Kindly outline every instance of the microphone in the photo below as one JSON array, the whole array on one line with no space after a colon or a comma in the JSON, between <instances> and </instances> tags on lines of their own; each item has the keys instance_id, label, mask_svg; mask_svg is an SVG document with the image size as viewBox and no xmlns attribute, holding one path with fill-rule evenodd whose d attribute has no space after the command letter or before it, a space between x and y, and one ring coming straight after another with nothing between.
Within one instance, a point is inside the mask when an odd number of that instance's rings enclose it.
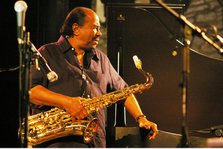
<instances>
[{"instance_id":1,"label":"microphone","mask_svg":"<svg viewBox=\"0 0 223 149\"><path fill-rule=\"evenodd\" d=\"M43 56L40 55L40 53L36 54L40 57L40 62L42 63L43 61L44 65L43 63L42 67L46 73L47 75L48 80L51 82L56 82L54 81L58 80L58 74L57 76L56 72L52 71L52 70L49 66L46 60Z\"/></svg>"},{"instance_id":2,"label":"microphone","mask_svg":"<svg viewBox=\"0 0 223 149\"><path fill-rule=\"evenodd\" d=\"M39 59L42 67L45 72L46 72L48 80L51 82L53 82L57 80L58 80L58 74L57 76L56 72L52 71L52 70L49 66L47 61L46 60L36 48L32 42L29 42L29 44L31 48L32 51L37 54L37 57L41 58ZM39 71L40 69L38 65L38 61L36 58L36 66Z\"/></svg>"},{"instance_id":3,"label":"microphone","mask_svg":"<svg viewBox=\"0 0 223 149\"><path fill-rule=\"evenodd\" d=\"M18 44L23 44L24 40L22 39L24 39L25 23L25 14L28 6L27 5L25 1L20 0L16 2L14 6L14 8L17 14L17 36Z\"/></svg>"}]
</instances>

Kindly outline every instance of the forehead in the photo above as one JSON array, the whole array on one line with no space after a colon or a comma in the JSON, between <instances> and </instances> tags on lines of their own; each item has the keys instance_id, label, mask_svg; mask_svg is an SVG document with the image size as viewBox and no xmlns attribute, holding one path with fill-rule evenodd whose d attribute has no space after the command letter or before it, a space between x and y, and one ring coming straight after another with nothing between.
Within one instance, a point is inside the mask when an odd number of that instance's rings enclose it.
<instances>
[{"instance_id":1,"label":"forehead","mask_svg":"<svg viewBox=\"0 0 223 149\"><path fill-rule=\"evenodd\" d=\"M85 24L84 22L84 24L100 25L100 21L98 15L94 12L93 12L89 11L91 12L86 12Z\"/></svg>"}]
</instances>

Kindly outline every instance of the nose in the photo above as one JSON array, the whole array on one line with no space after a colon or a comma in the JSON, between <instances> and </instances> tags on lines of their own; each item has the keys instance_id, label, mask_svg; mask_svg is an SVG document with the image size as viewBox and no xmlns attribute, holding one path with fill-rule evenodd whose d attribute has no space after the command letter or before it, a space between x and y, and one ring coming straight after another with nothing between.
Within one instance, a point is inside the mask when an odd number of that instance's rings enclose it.
<instances>
[{"instance_id":1,"label":"nose","mask_svg":"<svg viewBox=\"0 0 223 149\"><path fill-rule=\"evenodd\" d=\"M98 29L96 35L98 36L102 36L102 31L101 33L100 29Z\"/></svg>"}]
</instances>

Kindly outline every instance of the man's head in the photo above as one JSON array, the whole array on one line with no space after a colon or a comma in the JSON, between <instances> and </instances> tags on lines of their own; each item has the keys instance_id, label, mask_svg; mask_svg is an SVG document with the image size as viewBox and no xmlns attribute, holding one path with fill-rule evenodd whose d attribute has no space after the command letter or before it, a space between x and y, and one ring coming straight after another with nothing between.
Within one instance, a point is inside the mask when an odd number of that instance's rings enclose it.
<instances>
[{"instance_id":1,"label":"man's head","mask_svg":"<svg viewBox=\"0 0 223 149\"><path fill-rule=\"evenodd\" d=\"M62 27L60 31L61 33L64 37L73 38L73 44L75 44L76 48L85 49L97 48L96 47L98 43L99 39L99 38L102 34L100 31L100 23L99 18L96 13L92 10L88 8L82 7L76 7L68 14Z\"/></svg>"}]
</instances>

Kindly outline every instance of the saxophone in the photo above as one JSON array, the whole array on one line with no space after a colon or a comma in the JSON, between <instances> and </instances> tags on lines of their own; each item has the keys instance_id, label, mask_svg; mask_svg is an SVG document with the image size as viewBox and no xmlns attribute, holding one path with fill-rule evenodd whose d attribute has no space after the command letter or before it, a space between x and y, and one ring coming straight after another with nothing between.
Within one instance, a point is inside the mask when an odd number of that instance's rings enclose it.
<instances>
[{"instance_id":1,"label":"saxophone","mask_svg":"<svg viewBox=\"0 0 223 149\"><path fill-rule=\"evenodd\" d=\"M70 114L63 109L55 107L47 111L30 116L28 116L27 133L27 140L29 146L37 145L44 142L65 136L70 135L76 135L83 136L83 141L86 143L90 143L95 135L98 127L98 121L95 117L91 120L77 120L74 122L72 122ZM141 60L139 60L137 56L132 56L135 63L136 68L142 73L146 76L146 82L143 84L136 84L125 88L121 90L119 90L97 97L82 100L81 102L83 106L89 114L99 110L99 109L110 106L120 100L124 99L130 95L136 93L142 93L142 91L150 88L154 82L153 77L142 69L142 64ZM22 136L24 139L24 130Z\"/></svg>"}]
</instances>

